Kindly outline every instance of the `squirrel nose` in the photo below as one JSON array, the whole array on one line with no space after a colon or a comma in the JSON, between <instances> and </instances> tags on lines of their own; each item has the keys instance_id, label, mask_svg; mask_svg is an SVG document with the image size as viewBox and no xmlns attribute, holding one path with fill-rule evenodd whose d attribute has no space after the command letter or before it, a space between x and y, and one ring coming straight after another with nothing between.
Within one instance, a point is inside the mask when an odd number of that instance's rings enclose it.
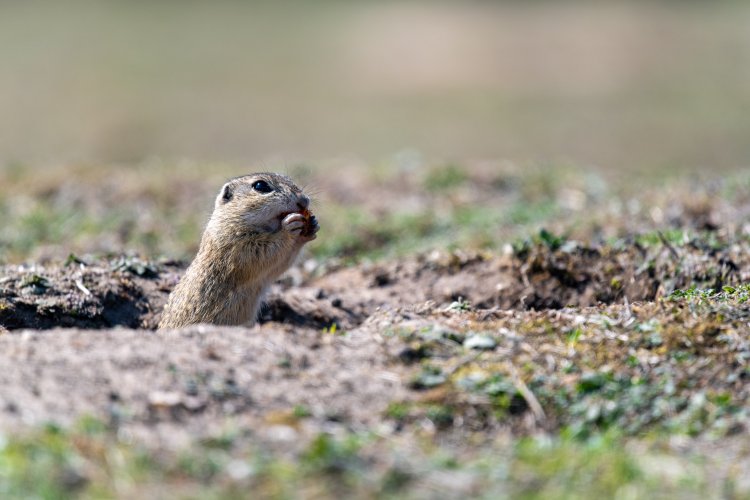
<instances>
[{"instance_id":1,"label":"squirrel nose","mask_svg":"<svg viewBox=\"0 0 750 500\"><path fill-rule=\"evenodd\" d=\"M303 195L298 198L297 204L300 209L307 209L310 203L310 198L305 195Z\"/></svg>"}]
</instances>

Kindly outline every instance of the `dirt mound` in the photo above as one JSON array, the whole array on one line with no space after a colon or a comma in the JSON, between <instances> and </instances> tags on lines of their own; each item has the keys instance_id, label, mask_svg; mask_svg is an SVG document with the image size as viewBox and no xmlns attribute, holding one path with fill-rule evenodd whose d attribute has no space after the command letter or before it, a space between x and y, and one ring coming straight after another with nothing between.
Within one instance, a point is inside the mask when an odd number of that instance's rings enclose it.
<instances>
[{"instance_id":1,"label":"dirt mound","mask_svg":"<svg viewBox=\"0 0 750 500\"><path fill-rule=\"evenodd\" d=\"M10 329L30 328L37 329L46 329L58 327L107 328L122 326L133 328L156 328L157 320L169 292L179 278L178 269L167 266L158 266L130 258L121 258L109 261L101 261L88 265L75 258L60 266L6 266L0 272L0 326Z\"/></svg>"},{"instance_id":2,"label":"dirt mound","mask_svg":"<svg viewBox=\"0 0 750 500\"><path fill-rule=\"evenodd\" d=\"M674 245L665 240L655 245L645 246L635 241L614 246L593 247L545 236L544 241L525 245L503 255L437 251L404 260L320 269L304 275L299 271L296 285L289 279L272 287L261 320L317 328L338 327L348 329L359 325L379 309L398 309L406 312L430 301L444 308L455 302L459 308L542 310L651 300L677 289L694 286L719 290L726 285L735 285L750 280L749 251L738 244L717 248L695 241ZM184 268L178 265L146 263L130 257L115 260L92 262L89 266L79 261L56 267L4 267L0 280L0 325L8 329L30 328L41 329L70 326L85 328L110 328L114 326L153 329L170 290L177 282Z\"/></svg>"}]
</instances>

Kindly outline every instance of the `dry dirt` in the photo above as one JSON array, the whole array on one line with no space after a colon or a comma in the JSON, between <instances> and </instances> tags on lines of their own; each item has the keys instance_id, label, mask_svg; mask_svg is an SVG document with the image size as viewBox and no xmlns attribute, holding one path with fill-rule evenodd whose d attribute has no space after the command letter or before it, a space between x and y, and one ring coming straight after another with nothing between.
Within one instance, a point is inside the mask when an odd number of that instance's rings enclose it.
<instances>
[{"instance_id":1,"label":"dry dirt","mask_svg":"<svg viewBox=\"0 0 750 500\"><path fill-rule=\"evenodd\" d=\"M503 254L435 252L397 261L317 268L311 262L291 270L271 292L260 325L248 328L197 326L178 331L154 332L162 306L185 266L170 262L148 263L132 258L85 262L77 258L58 266L6 266L0 281L0 365L0 427L6 429L51 421L68 424L85 415L96 416L142 442L179 447L197 436L212 435L229 421L258 433L259 438L286 441L328 430L388 427L390 431L417 422L459 432L514 428L523 433L572 423L571 418L542 397L543 383L529 393L524 383L536 382L525 372L519 375L513 363L529 358L553 379L572 360L583 368L548 383L567 385L585 383L586 368L600 368L628 356L665 355L641 349L647 330L633 330L630 325L668 314L684 328L692 328L687 310L681 317L659 298L675 289L697 286L716 289L750 281L750 253L738 244L715 250L695 241L677 247L667 242L645 247L636 243L597 248L547 238ZM451 377L467 366L511 363L500 370L512 377L518 390L507 418L490 418L487 400L455 393L429 378L426 360L439 367L433 375ZM447 421L419 419L419 409L393 419L384 417L394 402L447 404L457 412ZM613 327L583 332L580 349L570 349L570 331L605 316ZM698 366L691 374L717 391L725 385L711 363ZM467 338L479 331L494 340L487 346L469 346ZM736 345L713 351L714 362L738 352ZM695 342L696 353L706 354L715 344ZM611 343L612 349L587 352L583 347ZM737 309L734 320L746 322L748 310ZM663 343L677 350L679 346L663 331ZM729 388L740 400L748 396Z\"/></svg>"}]
</instances>

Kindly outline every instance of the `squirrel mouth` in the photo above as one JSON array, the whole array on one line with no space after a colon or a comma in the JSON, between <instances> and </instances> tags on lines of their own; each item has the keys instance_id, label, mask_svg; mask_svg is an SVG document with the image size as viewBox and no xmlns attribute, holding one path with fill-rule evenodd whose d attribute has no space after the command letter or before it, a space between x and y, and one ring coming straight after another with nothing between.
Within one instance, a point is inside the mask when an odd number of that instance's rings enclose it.
<instances>
[{"instance_id":1,"label":"squirrel mouth","mask_svg":"<svg viewBox=\"0 0 750 500\"><path fill-rule=\"evenodd\" d=\"M287 216L291 214L298 213L302 215L305 219L309 219L312 215L311 211L307 209L301 209L303 210L281 212L278 216L279 219L282 220Z\"/></svg>"}]
</instances>

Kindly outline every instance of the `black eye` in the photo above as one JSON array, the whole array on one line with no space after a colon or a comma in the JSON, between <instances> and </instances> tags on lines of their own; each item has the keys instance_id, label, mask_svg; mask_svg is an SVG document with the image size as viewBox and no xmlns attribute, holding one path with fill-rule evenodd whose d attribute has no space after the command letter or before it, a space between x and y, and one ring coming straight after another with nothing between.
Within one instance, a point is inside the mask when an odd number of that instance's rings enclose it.
<instances>
[{"instance_id":1,"label":"black eye","mask_svg":"<svg viewBox=\"0 0 750 500\"><path fill-rule=\"evenodd\" d=\"M266 181L260 180L255 182L252 186L254 190L259 192L262 193L269 193L273 191L273 189Z\"/></svg>"}]
</instances>

